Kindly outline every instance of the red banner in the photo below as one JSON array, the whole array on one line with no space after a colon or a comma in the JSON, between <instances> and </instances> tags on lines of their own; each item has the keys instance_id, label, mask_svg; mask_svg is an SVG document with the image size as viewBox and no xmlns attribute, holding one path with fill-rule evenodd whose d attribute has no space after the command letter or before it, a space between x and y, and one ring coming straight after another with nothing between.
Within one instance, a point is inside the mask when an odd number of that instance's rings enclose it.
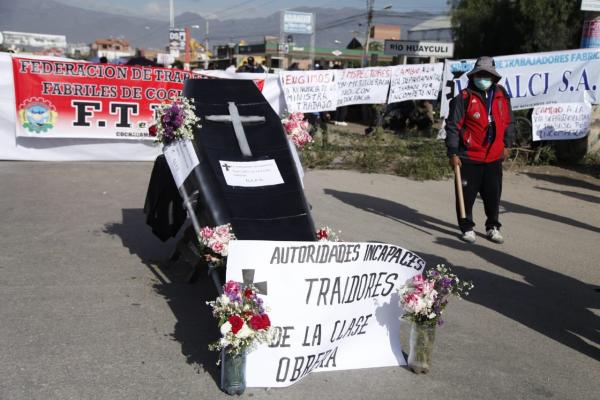
<instances>
[{"instance_id":1,"label":"red banner","mask_svg":"<svg viewBox=\"0 0 600 400\"><path fill-rule=\"evenodd\" d=\"M161 103L181 94L184 80L192 76L193 73L174 69L62 61L54 61L13 57L13 66L17 119L17 136L38 137L126 139L150 139L147 128L154 120L154 108Z\"/></svg>"}]
</instances>

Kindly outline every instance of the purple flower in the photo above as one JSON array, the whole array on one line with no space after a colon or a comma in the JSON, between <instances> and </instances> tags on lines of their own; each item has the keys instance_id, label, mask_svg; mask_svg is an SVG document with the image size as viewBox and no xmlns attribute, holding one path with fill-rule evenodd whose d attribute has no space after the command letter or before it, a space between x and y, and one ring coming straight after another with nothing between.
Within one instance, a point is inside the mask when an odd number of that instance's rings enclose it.
<instances>
[{"instance_id":1,"label":"purple flower","mask_svg":"<svg viewBox=\"0 0 600 400\"><path fill-rule=\"evenodd\" d=\"M261 314L265 313L265 310L263 305L264 301L260 298L258 296L254 296L255 298L256 303L258 307L259 313Z\"/></svg>"},{"instance_id":2,"label":"purple flower","mask_svg":"<svg viewBox=\"0 0 600 400\"><path fill-rule=\"evenodd\" d=\"M184 118L183 111L177 104L173 104L167 111L165 114L166 120L174 129L178 129L183 123Z\"/></svg>"},{"instance_id":3,"label":"purple flower","mask_svg":"<svg viewBox=\"0 0 600 400\"><path fill-rule=\"evenodd\" d=\"M227 295L232 302L239 302L240 298L240 296L238 294L234 293L227 293Z\"/></svg>"}]
</instances>

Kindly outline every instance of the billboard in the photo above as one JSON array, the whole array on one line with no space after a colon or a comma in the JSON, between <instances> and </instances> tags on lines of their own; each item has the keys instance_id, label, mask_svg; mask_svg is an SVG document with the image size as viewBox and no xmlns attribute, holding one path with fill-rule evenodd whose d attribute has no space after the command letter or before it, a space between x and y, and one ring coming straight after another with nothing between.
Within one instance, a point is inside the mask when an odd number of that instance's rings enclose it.
<instances>
[{"instance_id":1,"label":"billboard","mask_svg":"<svg viewBox=\"0 0 600 400\"><path fill-rule=\"evenodd\" d=\"M185 51L186 33L184 29L172 28L169 32L169 52L176 57L178 57L180 51Z\"/></svg>"},{"instance_id":2,"label":"billboard","mask_svg":"<svg viewBox=\"0 0 600 400\"><path fill-rule=\"evenodd\" d=\"M298 12L285 10L287 11L283 11L283 32L287 33L306 34L314 34L314 15L311 13Z\"/></svg>"}]
</instances>

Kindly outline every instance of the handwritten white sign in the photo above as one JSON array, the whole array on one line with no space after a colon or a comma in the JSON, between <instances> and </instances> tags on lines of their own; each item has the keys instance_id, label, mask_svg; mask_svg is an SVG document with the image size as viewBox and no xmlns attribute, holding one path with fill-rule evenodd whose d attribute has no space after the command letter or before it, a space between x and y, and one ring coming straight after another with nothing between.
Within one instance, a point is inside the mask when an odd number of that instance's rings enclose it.
<instances>
[{"instance_id":1,"label":"handwritten white sign","mask_svg":"<svg viewBox=\"0 0 600 400\"><path fill-rule=\"evenodd\" d=\"M386 101L390 83L392 69L385 67L372 67L368 68L335 70L338 95L338 107L353 104L384 104Z\"/></svg>"},{"instance_id":2,"label":"handwritten white sign","mask_svg":"<svg viewBox=\"0 0 600 400\"><path fill-rule=\"evenodd\" d=\"M322 111L335 110L337 106L338 93L333 70L328 70L324 71L286 71L280 73L280 79L288 109L288 112L318 112Z\"/></svg>"},{"instance_id":3,"label":"handwritten white sign","mask_svg":"<svg viewBox=\"0 0 600 400\"><path fill-rule=\"evenodd\" d=\"M592 107L590 103L558 103L534 107L532 115L532 133L534 141L545 140L562 140L577 139L586 136L589 130Z\"/></svg>"},{"instance_id":4,"label":"handwritten white sign","mask_svg":"<svg viewBox=\"0 0 600 400\"><path fill-rule=\"evenodd\" d=\"M273 159L267 160L242 162L228 161L220 161L220 165L226 182L229 186L252 187L268 186L280 184L284 182L276 163Z\"/></svg>"},{"instance_id":5,"label":"handwritten white sign","mask_svg":"<svg viewBox=\"0 0 600 400\"><path fill-rule=\"evenodd\" d=\"M323 242L232 241L229 251L226 280L243 281L243 270L253 270L253 283L266 282L268 292L262 297L269 310L269 316L276 334L270 345L264 345L249 353L247 360L246 378L248 387L285 387L297 382L312 371L324 371L405 365L399 335L402 311L397 290L408 279L422 272L425 266L424 260L414 253L395 245L374 243Z\"/></svg>"},{"instance_id":6,"label":"handwritten white sign","mask_svg":"<svg viewBox=\"0 0 600 400\"><path fill-rule=\"evenodd\" d=\"M408 100L429 99L435 100L438 96L441 87L443 67L443 63L437 63L433 64L423 64L401 65L392 67L392 73L388 103L400 102Z\"/></svg>"},{"instance_id":7,"label":"handwritten white sign","mask_svg":"<svg viewBox=\"0 0 600 400\"><path fill-rule=\"evenodd\" d=\"M199 163L198 158L192 143L190 140L178 140L168 145L164 146L163 151L170 170L175 181L177 187L180 188L185 180L191 172Z\"/></svg>"}]
</instances>

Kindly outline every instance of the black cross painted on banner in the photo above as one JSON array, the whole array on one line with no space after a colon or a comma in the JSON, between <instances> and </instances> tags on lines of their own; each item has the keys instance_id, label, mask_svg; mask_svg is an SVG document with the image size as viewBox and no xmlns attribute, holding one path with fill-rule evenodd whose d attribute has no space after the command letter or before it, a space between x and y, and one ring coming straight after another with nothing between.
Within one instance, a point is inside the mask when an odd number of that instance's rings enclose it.
<instances>
[{"instance_id":1,"label":"black cross painted on banner","mask_svg":"<svg viewBox=\"0 0 600 400\"><path fill-rule=\"evenodd\" d=\"M249 285L251 284L255 286L258 292L259 293L263 295L267 295L267 283L266 281L260 282L254 282L255 269L242 269L242 273L243 281L244 285Z\"/></svg>"},{"instance_id":2,"label":"black cross painted on banner","mask_svg":"<svg viewBox=\"0 0 600 400\"><path fill-rule=\"evenodd\" d=\"M230 168L232 167L226 163L225 163L222 165L221 166L227 170L225 171L229 171L229 167Z\"/></svg>"}]
</instances>

